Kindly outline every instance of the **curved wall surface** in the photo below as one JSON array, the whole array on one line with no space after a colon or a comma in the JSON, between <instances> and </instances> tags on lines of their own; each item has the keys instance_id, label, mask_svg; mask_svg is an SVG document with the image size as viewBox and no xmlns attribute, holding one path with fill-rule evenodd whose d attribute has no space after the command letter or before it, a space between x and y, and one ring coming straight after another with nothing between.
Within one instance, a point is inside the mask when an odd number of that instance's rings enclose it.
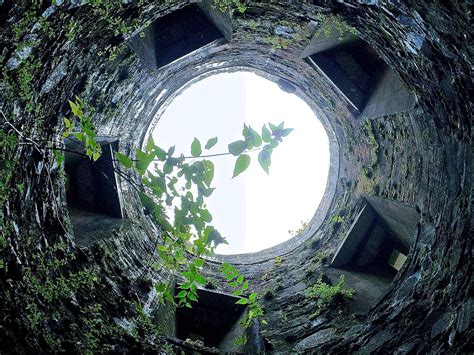
<instances>
[{"instance_id":1,"label":"curved wall surface","mask_svg":"<svg viewBox=\"0 0 474 355\"><path fill-rule=\"evenodd\" d=\"M124 172L117 185L125 219L104 229L97 228L93 238L80 241L74 238L73 211L66 201L69 186L52 148L60 142L65 117L70 115L67 100L80 96L94 111L92 118L98 134L118 142L119 151L133 155L173 98L192 83L215 73L249 70L276 82L282 78L296 87L296 94L309 104L328 132L332 159L326 193L305 234L259 253L214 257L203 270L210 284L220 292L230 292L219 270L222 260L234 263L250 282L250 290L259 292L267 321L252 344L252 351L336 353L463 353L472 347L472 154L471 52L472 35L468 2L449 3L356 1L320 1L298 4L284 2L248 3L245 13L234 12L231 18L200 6L224 35L212 32L208 43L188 55L162 65L153 57L159 54L153 21L174 14L188 5L188 1L123 3L114 7L66 1L28 6L8 0L0 2L2 83L0 89L2 131L17 138L12 145L2 136L2 183L0 295L5 314L0 320L0 342L6 352L104 352L216 351L176 337L176 311L161 304L154 285L172 278L155 253L161 239L160 231L143 212L133 182L136 177ZM367 246L379 226L406 258L398 272L374 272L348 261L345 267L330 266L332 260L343 260L344 243L362 239ZM315 38L326 22L335 13L359 31L359 36L369 47L364 53L378 56L387 65L378 77L368 76L375 85L362 86L366 61L341 42L330 43L332 50L300 58L321 44ZM319 310L316 299L307 297L308 290L320 280L334 284L345 274L346 286L355 289L354 297L339 308ZM131 20L139 18L131 34L122 35L113 19ZM371 224L372 233L358 232L368 209L379 224ZM357 100L348 93L353 88L369 96ZM161 331L155 332L142 315L148 314ZM189 38L185 28L176 34L182 42ZM399 233L404 248L396 245ZM372 251L367 247L360 258ZM370 112L361 108L365 101ZM100 218L93 223L104 226Z\"/></svg>"}]
</instances>

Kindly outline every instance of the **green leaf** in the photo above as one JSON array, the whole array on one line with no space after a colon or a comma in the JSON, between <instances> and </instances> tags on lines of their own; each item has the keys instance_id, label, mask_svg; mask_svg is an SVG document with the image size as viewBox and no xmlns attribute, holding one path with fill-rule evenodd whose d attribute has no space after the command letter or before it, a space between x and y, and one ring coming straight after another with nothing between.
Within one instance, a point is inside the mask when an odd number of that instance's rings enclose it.
<instances>
[{"instance_id":1,"label":"green leaf","mask_svg":"<svg viewBox=\"0 0 474 355\"><path fill-rule=\"evenodd\" d=\"M160 293L165 291L166 289L166 284L165 284L161 282L155 286L156 290L156 291Z\"/></svg>"},{"instance_id":2,"label":"green leaf","mask_svg":"<svg viewBox=\"0 0 474 355\"><path fill-rule=\"evenodd\" d=\"M251 150L254 146L253 147L253 142L251 128L245 124L244 123L244 128L242 132L243 135L245 139L246 147L247 150Z\"/></svg>"},{"instance_id":3,"label":"green leaf","mask_svg":"<svg viewBox=\"0 0 474 355\"><path fill-rule=\"evenodd\" d=\"M266 149L264 148L258 155L258 160L263 170L268 174L269 172L269 168L271 164L271 157L272 149L270 148Z\"/></svg>"},{"instance_id":4,"label":"green leaf","mask_svg":"<svg viewBox=\"0 0 474 355\"><path fill-rule=\"evenodd\" d=\"M233 174L232 178L234 178L247 169L250 164L251 159L249 155L245 154L243 154L238 157L238 158L235 165Z\"/></svg>"},{"instance_id":5,"label":"green leaf","mask_svg":"<svg viewBox=\"0 0 474 355\"><path fill-rule=\"evenodd\" d=\"M202 285L206 285L207 283L207 282L204 276L200 275L195 275L195 281L200 284Z\"/></svg>"},{"instance_id":6,"label":"green leaf","mask_svg":"<svg viewBox=\"0 0 474 355\"><path fill-rule=\"evenodd\" d=\"M115 156L122 166L123 166L128 169L129 169L133 166L133 162L130 158L123 154L118 152L115 152Z\"/></svg>"},{"instance_id":7,"label":"green leaf","mask_svg":"<svg viewBox=\"0 0 474 355\"><path fill-rule=\"evenodd\" d=\"M162 229L168 232L173 232L173 228L166 218L167 217L164 217L162 213L159 209L155 209L154 214L155 218L160 226L162 227Z\"/></svg>"},{"instance_id":8,"label":"green leaf","mask_svg":"<svg viewBox=\"0 0 474 355\"><path fill-rule=\"evenodd\" d=\"M64 121L65 125L68 130L71 128L71 123L69 119L65 117L64 116Z\"/></svg>"},{"instance_id":9,"label":"green leaf","mask_svg":"<svg viewBox=\"0 0 474 355\"><path fill-rule=\"evenodd\" d=\"M83 113L80 107L80 105L78 105L75 103L69 100L68 100L70 107L74 115L78 117L82 117L83 115Z\"/></svg>"},{"instance_id":10,"label":"green leaf","mask_svg":"<svg viewBox=\"0 0 474 355\"><path fill-rule=\"evenodd\" d=\"M241 275L237 278L237 281L238 283L242 283L244 281L244 277L245 276Z\"/></svg>"},{"instance_id":11,"label":"green leaf","mask_svg":"<svg viewBox=\"0 0 474 355\"><path fill-rule=\"evenodd\" d=\"M278 127L272 124L273 123L268 123L271 130L273 134L278 130Z\"/></svg>"},{"instance_id":12,"label":"green leaf","mask_svg":"<svg viewBox=\"0 0 474 355\"><path fill-rule=\"evenodd\" d=\"M151 137L153 136L149 136L147 143L146 150L147 148L147 152L151 152L154 148L155 147L153 138Z\"/></svg>"},{"instance_id":13,"label":"green leaf","mask_svg":"<svg viewBox=\"0 0 474 355\"><path fill-rule=\"evenodd\" d=\"M291 128L285 128L287 129L282 129L280 132L280 136L283 137L287 136L290 133L295 129Z\"/></svg>"},{"instance_id":14,"label":"green leaf","mask_svg":"<svg viewBox=\"0 0 474 355\"><path fill-rule=\"evenodd\" d=\"M208 243L209 245L213 243L216 247L220 244L225 243L223 244L228 244L224 237L222 237L220 233L216 230L215 229L209 234L208 239Z\"/></svg>"},{"instance_id":15,"label":"green leaf","mask_svg":"<svg viewBox=\"0 0 474 355\"><path fill-rule=\"evenodd\" d=\"M229 152L235 156L238 156L246 149L247 145L245 141L241 140L234 142L229 144L228 147Z\"/></svg>"},{"instance_id":16,"label":"green leaf","mask_svg":"<svg viewBox=\"0 0 474 355\"><path fill-rule=\"evenodd\" d=\"M240 289L233 291L232 294L234 296L239 296L243 294L243 291Z\"/></svg>"},{"instance_id":17,"label":"green leaf","mask_svg":"<svg viewBox=\"0 0 474 355\"><path fill-rule=\"evenodd\" d=\"M135 165L136 169L140 172L144 172L148 168L149 164L153 161L154 157L154 155L152 154L148 154L138 149L136 149L136 154L138 161L136 161Z\"/></svg>"},{"instance_id":18,"label":"green leaf","mask_svg":"<svg viewBox=\"0 0 474 355\"><path fill-rule=\"evenodd\" d=\"M189 293L185 290L181 290L183 291L180 291L176 297L178 298L182 298L187 297L185 296Z\"/></svg>"},{"instance_id":19,"label":"green leaf","mask_svg":"<svg viewBox=\"0 0 474 355\"><path fill-rule=\"evenodd\" d=\"M204 222L201 218L195 217L194 217L191 222L196 228L199 232L200 231L205 227L205 223Z\"/></svg>"},{"instance_id":20,"label":"green leaf","mask_svg":"<svg viewBox=\"0 0 474 355\"><path fill-rule=\"evenodd\" d=\"M203 197L208 197L212 194L215 189L216 188L205 188L202 186L203 187L198 187L198 194L205 196Z\"/></svg>"},{"instance_id":21,"label":"green leaf","mask_svg":"<svg viewBox=\"0 0 474 355\"><path fill-rule=\"evenodd\" d=\"M163 173L169 175L167 174L171 174L173 170L173 166L169 164L166 162L163 166Z\"/></svg>"},{"instance_id":22,"label":"green leaf","mask_svg":"<svg viewBox=\"0 0 474 355\"><path fill-rule=\"evenodd\" d=\"M138 192L142 205L150 211L154 211L157 206L157 205L153 200L153 199L146 194L140 191Z\"/></svg>"},{"instance_id":23,"label":"green leaf","mask_svg":"<svg viewBox=\"0 0 474 355\"><path fill-rule=\"evenodd\" d=\"M247 281L245 281L242 287L242 290L245 291L247 290L249 286L249 282Z\"/></svg>"},{"instance_id":24,"label":"green leaf","mask_svg":"<svg viewBox=\"0 0 474 355\"><path fill-rule=\"evenodd\" d=\"M239 299L236 303L237 304L245 305L249 303L248 299L244 298Z\"/></svg>"},{"instance_id":25,"label":"green leaf","mask_svg":"<svg viewBox=\"0 0 474 355\"><path fill-rule=\"evenodd\" d=\"M191 280L192 280L194 276L195 275L190 272L183 272L181 273L186 279Z\"/></svg>"},{"instance_id":26,"label":"green leaf","mask_svg":"<svg viewBox=\"0 0 474 355\"><path fill-rule=\"evenodd\" d=\"M157 158L161 161L165 161L166 159L167 154L164 150L157 146L154 146L154 151L156 158Z\"/></svg>"},{"instance_id":27,"label":"green leaf","mask_svg":"<svg viewBox=\"0 0 474 355\"><path fill-rule=\"evenodd\" d=\"M191 145L191 153L193 157L197 157L201 155L202 151L201 145L200 141L196 138L195 137Z\"/></svg>"},{"instance_id":28,"label":"green leaf","mask_svg":"<svg viewBox=\"0 0 474 355\"><path fill-rule=\"evenodd\" d=\"M191 283L189 282L187 282L179 286L179 288L186 290L190 288L191 287Z\"/></svg>"},{"instance_id":29,"label":"green leaf","mask_svg":"<svg viewBox=\"0 0 474 355\"><path fill-rule=\"evenodd\" d=\"M209 150L210 149L217 143L218 139L219 138L215 137L210 139L206 142L205 149Z\"/></svg>"},{"instance_id":30,"label":"green leaf","mask_svg":"<svg viewBox=\"0 0 474 355\"><path fill-rule=\"evenodd\" d=\"M197 260L193 260L195 261L193 262L196 267L198 267L198 268L203 266L205 262L205 260L203 259L195 259Z\"/></svg>"},{"instance_id":31,"label":"green leaf","mask_svg":"<svg viewBox=\"0 0 474 355\"><path fill-rule=\"evenodd\" d=\"M192 293L188 293L188 298L191 300L196 302L197 301L198 301L197 297Z\"/></svg>"},{"instance_id":32,"label":"green leaf","mask_svg":"<svg viewBox=\"0 0 474 355\"><path fill-rule=\"evenodd\" d=\"M259 147L262 143L262 139L260 136L253 128L249 127L251 139L252 139L252 143L254 147Z\"/></svg>"},{"instance_id":33,"label":"green leaf","mask_svg":"<svg viewBox=\"0 0 474 355\"><path fill-rule=\"evenodd\" d=\"M99 158L101 154L98 152L94 152L93 151L92 156L93 161L97 161Z\"/></svg>"},{"instance_id":34,"label":"green leaf","mask_svg":"<svg viewBox=\"0 0 474 355\"><path fill-rule=\"evenodd\" d=\"M85 141L84 140L84 134L82 133L74 133L74 136L81 142Z\"/></svg>"},{"instance_id":35,"label":"green leaf","mask_svg":"<svg viewBox=\"0 0 474 355\"><path fill-rule=\"evenodd\" d=\"M212 216L208 210L206 209L204 209L199 212L200 216L204 221L208 223L212 222Z\"/></svg>"},{"instance_id":36,"label":"green leaf","mask_svg":"<svg viewBox=\"0 0 474 355\"><path fill-rule=\"evenodd\" d=\"M271 140L271 134L265 124L262 128L262 138L264 142L269 143Z\"/></svg>"},{"instance_id":37,"label":"green leaf","mask_svg":"<svg viewBox=\"0 0 474 355\"><path fill-rule=\"evenodd\" d=\"M251 301L255 301L257 297L258 294L257 293L253 293L249 295L249 300Z\"/></svg>"},{"instance_id":38,"label":"green leaf","mask_svg":"<svg viewBox=\"0 0 474 355\"><path fill-rule=\"evenodd\" d=\"M57 161L57 163L60 167L61 166L65 159L63 152L56 150L54 150L53 153Z\"/></svg>"},{"instance_id":39,"label":"green leaf","mask_svg":"<svg viewBox=\"0 0 474 355\"><path fill-rule=\"evenodd\" d=\"M204 169L203 181L209 188L211 184L214 176L214 165L211 161L207 160L205 160L203 161Z\"/></svg>"},{"instance_id":40,"label":"green leaf","mask_svg":"<svg viewBox=\"0 0 474 355\"><path fill-rule=\"evenodd\" d=\"M242 134L244 137L246 141L251 140L251 133L250 126L248 126L245 124L244 123L244 127L242 133Z\"/></svg>"}]
</instances>

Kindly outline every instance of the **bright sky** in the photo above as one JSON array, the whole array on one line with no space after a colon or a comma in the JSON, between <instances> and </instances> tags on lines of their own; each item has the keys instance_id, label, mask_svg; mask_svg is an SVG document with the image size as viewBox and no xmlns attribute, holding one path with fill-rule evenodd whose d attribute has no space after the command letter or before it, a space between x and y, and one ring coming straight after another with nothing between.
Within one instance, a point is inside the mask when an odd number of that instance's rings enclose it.
<instances>
[{"instance_id":1,"label":"bright sky","mask_svg":"<svg viewBox=\"0 0 474 355\"><path fill-rule=\"evenodd\" d=\"M195 136L201 141L203 147L209 138L217 136L220 140L210 153L228 152L227 144L242 138L243 123L250 124L259 134L264 123L270 122L277 125L283 120L286 127L294 129L273 152L269 176L265 173L258 163L257 152L251 154L252 161L249 168L236 178L231 179L236 157L228 156L211 158L215 165L213 185L216 189L207 202L208 208L213 216L213 224L227 240L230 245L220 245L215 251L220 254L233 254L255 252L278 244L290 238L289 229L294 230L300 226L302 221L311 219L317 208L324 193L329 169L329 153L328 138L322 125L308 105L296 95L283 92L278 85L248 71L226 74L217 74L198 82L187 89L172 102L163 114L153 133L154 142L164 149L176 145L176 154L190 155L190 146Z\"/></svg>"}]
</instances>

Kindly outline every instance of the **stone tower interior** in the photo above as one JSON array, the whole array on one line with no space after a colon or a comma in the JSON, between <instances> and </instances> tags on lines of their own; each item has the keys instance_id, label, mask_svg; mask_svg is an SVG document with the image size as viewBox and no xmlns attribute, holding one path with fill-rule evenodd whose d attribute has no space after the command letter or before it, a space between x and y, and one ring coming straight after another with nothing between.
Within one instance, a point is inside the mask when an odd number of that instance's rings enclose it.
<instances>
[{"instance_id":1,"label":"stone tower interior","mask_svg":"<svg viewBox=\"0 0 474 355\"><path fill-rule=\"evenodd\" d=\"M25 2L0 0L0 61L2 68L0 87L1 156L0 319L0 353L189 353L296 353L431 354L468 353L474 350L472 260L472 37L471 20L472 4L468 1L309 0L305 1L183 0L161 1L62 0ZM229 255L207 255L197 267L202 281L195 290L197 300L189 308L172 304L186 288L181 266L172 269L160 248L172 234L156 220L139 193L147 190L138 173L122 168L115 152L131 157L130 164L140 159L136 149L146 149L148 137L169 103L189 86L214 74L249 71L278 84L289 95L297 95L309 105L328 132L331 158L329 176L323 200L305 230L288 241L256 253ZM94 127L93 137L103 152L96 160L84 157L91 144L83 135L63 137L73 107L67 102L80 97ZM220 269L229 262L248 283L241 294L235 292ZM252 310L249 295L254 294L262 314L246 323ZM188 249L181 264L192 264L195 257ZM163 300L163 284L170 289L171 300ZM339 290L325 302L323 293Z\"/></svg>"}]
</instances>

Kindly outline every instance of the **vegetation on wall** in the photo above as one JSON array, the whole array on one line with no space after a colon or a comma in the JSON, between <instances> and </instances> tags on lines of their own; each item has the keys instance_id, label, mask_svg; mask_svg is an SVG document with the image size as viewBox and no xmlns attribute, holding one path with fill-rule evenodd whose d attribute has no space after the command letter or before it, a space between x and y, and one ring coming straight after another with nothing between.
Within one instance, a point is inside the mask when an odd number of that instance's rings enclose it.
<instances>
[{"instance_id":1,"label":"vegetation on wall","mask_svg":"<svg viewBox=\"0 0 474 355\"><path fill-rule=\"evenodd\" d=\"M211 255L215 246L225 240L212 225L212 216L205 203L205 198L211 196L214 165L208 158L218 138L210 138L205 144L196 138L192 143L190 157L175 156L173 147L165 150L158 146L150 139L144 150L135 150L133 159L117 151L115 157L122 166L119 174L136 188L146 211L163 229L162 244L158 247L159 263L155 264L155 268L167 267L179 276L179 291L175 296L169 282L155 285L160 300L178 306L191 306L197 299L197 288L208 283L201 272L205 262L204 256ZM60 327L67 323L67 313L53 310L59 302L69 302L71 298L83 301L78 295L88 289L98 287L98 278L93 270L67 270L74 262L75 255L62 243L48 245L50 252L39 254L23 272L20 283L26 297L23 323L54 351L64 351L64 339L55 338L53 323ZM63 2L52 0L56 12L49 17L43 16L44 7L41 2L34 1L29 9L13 27L13 53L33 53L43 38L70 41L80 40L88 30L75 12L58 5ZM6 99L15 103L15 116L17 109L22 114L35 116L35 126L43 127L43 109L38 99L39 91L34 84L40 79L41 59L29 54L17 56L18 65L8 70L3 66L2 73ZM234 178L247 169L252 160L256 160L268 174L270 168L272 152L291 130L281 125L266 124L258 133L252 127L244 126L241 139L228 145L226 154L235 157ZM82 10L99 20L97 27L113 37L113 43L98 49L96 53L113 60L120 54L124 44L124 37L138 31L142 21L132 12L125 11L126 3L115 4L102 0L84 1ZM19 162L15 155L18 144L40 147L45 160L48 151L52 151L59 166L64 162L63 143L36 141L25 132L20 133L14 128L0 131L0 149L2 153L0 191L1 206L13 194L23 194L24 185L13 182L14 167ZM103 346L102 339L105 333L122 336L122 329L102 324L103 312L102 306L89 300L83 302L84 306L77 321L65 328L82 342L76 346L82 353L95 353ZM86 102L77 98L69 102L72 115L64 120L63 139L76 139L84 144L86 156L95 162L102 153L92 123L93 112ZM241 325L248 328L256 318L263 322L263 310L258 302L259 294L250 292L248 282L234 266L224 264L221 271L241 304L248 305L248 313ZM14 226L3 218L3 207L0 217L2 232L0 239L0 270L6 271L8 264L3 257L11 251L5 249L8 235L13 235ZM222 11L246 11L246 5L238 0L215 0L214 5ZM135 308L143 324L147 324L143 310L139 305ZM138 6L143 6L151 1L140 0ZM173 221L167 217L170 209L174 214ZM66 23L65 28L59 28L57 23ZM152 165L156 168L153 173L147 168ZM36 241L31 236L32 251ZM237 343L241 345L247 341L242 338ZM275 259L275 265L281 264L281 259ZM28 36L36 31L39 36ZM2 56L0 63L6 62ZM124 17L116 14L128 14Z\"/></svg>"},{"instance_id":2,"label":"vegetation on wall","mask_svg":"<svg viewBox=\"0 0 474 355\"><path fill-rule=\"evenodd\" d=\"M191 156L174 156L174 147L165 150L157 146L150 136L144 151L135 149L136 160L115 151L116 160L126 169L131 170L140 177L140 183L128 178L136 190L145 209L163 230L162 240L158 248L159 261L154 265L157 269L163 266L178 274L184 281L179 286L180 291L174 298L170 283L162 282L155 286L161 302L170 301L173 305L191 307L198 297L197 288L208 283L200 271L205 262L204 256L212 255L214 248L225 240L211 224L212 216L206 206L205 199L213 193L212 181L214 174L214 164L206 158L218 155L231 155L237 157L234 168L233 179L247 169L251 161L250 153L258 152L258 161L263 170L268 173L271 165L272 152L293 129L284 127L283 122L277 126L270 123L262 127L261 134L245 124L242 133L243 139L228 144L228 152L204 155L203 150L211 150L218 141L218 137L210 138L203 148L201 143L196 137L191 144ZM63 137L67 138L71 135L84 144L86 156L95 161L100 157L100 144L96 142L90 116L83 101L77 98L75 102L69 101L72 117L64 119L65 127ZM262 315L263 311L257 301L257 293L252 293L245 298L249 284L233 265L223 264L222 271L224 276L235 290L232 294L242 298L236 303L248 305L249 310L242 326L248 327L254 320ZM59 152L64 148L52 147ZM188 261L191 254L196 259ZM169 215L174 215L174 220L169 219ZM153 171L148 167L153 164Z\"/></svg>"},{"instance_id":3,"label":"vegetation on wall","mask_svg":"<svg viewBox=\"0 0 474 355\"><path fill-rule=\"evenodd\" d=\"M0 205L5 206L7 200L12 192L11 185L14 172L14 168L17 163L15 156L16 149L18 141L17 137L12 133L0 128L0 152L2 158L0 164ZM1 231L0 238L0 269L6 268L6 264L4 258L4 254L7 243L6 236L11 232L12 228L11 221L5 219L3 208L0 211L0 227ZM20 191L24 189L24 185L17 185L16 188Z\"/></svg>"},{"instance_id":4,"label":"vegetation on wall","mask_svg":"<svg viewBox=\"0 0 474 355\"><path fill-rule=\"evenodd\" d=\"M243 13L247 10L247 6L245 5L244 1L240 0L212 0L212 5L213 7L218 9L222 12L228 13L226 12L232 13L236 11Z\"/></svg>"},{"instance_id":5,"label":"vegetation on wall","mask_svg":"<svg viewBox=\"0 0 474 355\"><path fill-rule=\"evenodd\" d=\"M319 278L315 285L308 288L305 295L309 298L316 299L317 313L327 308L332 305L335 306L338 302L342 302L353 297L355 291L352 289L348 289L344 288L345 282L345 276L341 275L337 284L333 286L322 280L324 279Z\"/></svg>"},{"instance_id":6,"label":"vegetation on wall","mask_svg":"<svg viewBox=\"0 0 474 355\"><path fill-rule=\"evenodd\" d=\"M309 220L305 220L300 222L300 226L295 230L290 229L289 231L288 229L288 234L290 234L292 236L297 236L301 234L305 231L308 226L309 222Z\"/></svg>"},{"instance_id":7,"label":"vegetation on wall","mask_svg":"<svg viewBox=\"0 0 474 355\"><path fill-rule=\"evenodd\" d=\"M357 29L350 25L340 17L338 15L318 13L316 16L317 20L320 22L320 26L314 36L324 35L326 37L330 37L335 34L341 42L346 35L351 34L355 36L359 35Z\"/></svg>"},{"instance_id":8,"label":"vegetation on wall","mask_svg":"<svg viewBox=\"0 0 474 355\"><path fill-rule=\"evenodd\" d=\"M116 158L125 170L118 173L135 187L146 210L163 229L163 243L158 248L159 262L154 267L169 267L182 280L178 294L174 297L170 284L157 284L156 289L161 300L166 300L177 306L189 306L197 300L197 287L208 283L200 272L204 263L203 256L210 255L217 244L226 241L211 224L212 216L205 206L205 198L213 193L211 185L215 166L202 152L210 150L217 142L217 138L210 138L204 146L197 138L191 143L191 157L175 157L173 146L165 151L149 140L145 151L136 150L134 160L116 151ZM19 99L20 107L25 113L37 115L36 124L41 128L41 106L36 100L39 93L33 84L41 66L41 60L30 55L41 43L42 38L49 39L63 35L67 41L79 40L86 29L77 15L69 11L58 2L53 0L53 13L43 17L44 8L42 2L34 2L25 14L12 28L14 40L12 50L17 59L11 68L2 67L2 79L5 86L5 98L13 102ZM93 284L78 281L76 275L63 271L67 266L63 262L71 263L71 259L60 257L67 252L57 251L46 258L51 261L44 265L40 259L24 272L24 285L39 295L44 305L53 305L77 291L74 285L87 289ZM233 178L247 169L252 159L252 153L259 154L255 158L268 174L271 163L272 152L291 130L281 125L269 124L262 128L261 135L251 127L244 126L243 139L230 144L227 154L236 157ZM59 167L63 164L65 146L59 141L36 141L25 132L21 134L4 115L2 121L13 126L1 131L1 166L0 197L2 204L10 197L14 167L17 162L14 157L17 143L31 146L43 155L52 151ZM129 5L120 3L113 7L111 2L99 0L88 0L83 5L98 21L98 28L106 28L114 38L113 43L97 51L98 55L105 55L112 59L120 54L124 36L136 31L142 21L132 13L124 10ZM101 145L97 142L92 122L93 112L83 100L77 98L70 102L71 116L64 119L63 139L73 139L84 143L85 155L95 162L101 156ZM58 351L62 350L61 340L54 341L54 335L42 326L51 321L33 298L27 306L26 328L44 332L44 339L50 348ZM257 293L248 294L248 282L239 274L235 280L230 280L231 285L241 282L240 288L234 291L249 308L246 326L263 313L257 302ZM79 336L80 329L90 329L90 333L84 340L84 353L94 352L103 333L96 334L103 325L86 320L84 324L71 327L71 332ZM4 208L1 213L2 232L0 238L0 270L7 269L8 263L4 258L3 248L8 246L7 239L14 229L10 222L3 218ZM245 5L238 0L213 2L222 11L245 11ZM91 303L90 309L97 319L101 310ZM55 20L67 23L66 29L58 31ZM174 211L174 221L169 220L166 209ZM28 36L32 31L39 33L39 38ZM152 174L147 169L150 164L156 165ZM54 268L52 263L60 263L60 269ZM135 174L139 176L139 181L129 177ZM20 193L24 187L19 183L17 187ZM139 6L145 5L148 1L140 1ZM1 62L5 64L5 57L0 57ZM130 17L119 15L126 12ZM189 255L195 256L189 261ZM37 267L42 267L39 274ZM89 280L96 280L94 275Z\"/></svg>"}]
</instances>

